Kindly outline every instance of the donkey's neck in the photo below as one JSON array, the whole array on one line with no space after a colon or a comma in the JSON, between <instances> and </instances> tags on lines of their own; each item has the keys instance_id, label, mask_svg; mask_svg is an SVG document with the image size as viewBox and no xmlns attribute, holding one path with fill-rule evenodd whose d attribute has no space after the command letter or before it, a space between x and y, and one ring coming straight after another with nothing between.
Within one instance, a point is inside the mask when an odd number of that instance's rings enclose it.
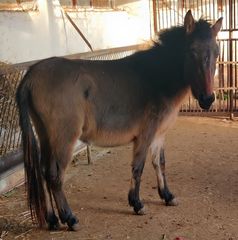
<instances>
[{"instance_id":1,"label":"donkey's neck","mask_svg":"<svg viewBox=\"0 0 238 240\"><path fill-rule=\"evenodd\" d=\"M136 56L137 58L137 67L143 76L143 78L151 87L155 97L177 98L179 96L189 87L189 84L185 81L184 76L185 43L185 31L183 27L176 27L169 30L164 31L160 36L159 41L150 49L140 53Z\"/></svg>"},{"instance_id":2,"label":"donkey's neck","mask_svg":"<svg viewBox=\"0 0 238 240\"><path fill-rule=\"evenodd\" d=\"M180 90L176 88L183 88L186 83L184 77L184 64L185 56L186 36L184 27L176 27L163 31L159 36L159 40L151 50L154 51L154 55L156 55L157 61L154 62L157 63L157 69L160 69L159 74L157 80L158 83L162 83L169 86L172 91Z\"/></svg>"}]
</instances>

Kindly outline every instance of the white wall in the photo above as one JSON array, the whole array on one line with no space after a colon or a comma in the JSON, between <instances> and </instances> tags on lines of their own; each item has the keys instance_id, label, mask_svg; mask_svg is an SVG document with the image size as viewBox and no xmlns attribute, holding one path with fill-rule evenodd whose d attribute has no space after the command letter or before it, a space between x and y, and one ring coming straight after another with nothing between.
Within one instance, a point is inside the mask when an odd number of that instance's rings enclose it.
<instances>
[{"instance_id":1,"label":"white wall","mask_svg":"<svg viewBox=\"0 0 238 240\"><path fill-rule=\"evenodd\" d=\"M0 61L11 63L17 63L54 56L59 56L76 53L90 51L85 43L63 14L58 0L38 0L38 5L39 11L19 12L4 11L0 13ZM87 10L68 13L86 37L91 44L94 50L116 47L138 44L150 39L150 15L149 0L125 0L118 7L118 11L97 11Z\"/></svg>"}]
</instances>

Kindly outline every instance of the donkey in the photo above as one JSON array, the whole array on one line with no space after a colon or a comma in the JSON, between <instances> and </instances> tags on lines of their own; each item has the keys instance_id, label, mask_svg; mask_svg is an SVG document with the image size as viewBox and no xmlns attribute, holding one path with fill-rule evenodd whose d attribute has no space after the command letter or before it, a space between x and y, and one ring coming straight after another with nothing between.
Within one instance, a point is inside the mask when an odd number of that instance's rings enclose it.
<instances>
[{"instance_id":1,"label":"donkey","mask_svg":"<svg viewBox=\"0 0 238 240\"><path fill-rule=\"evenodd\" d=\"M184 25L170 28L160 33L159 40L149 49L140 51L123 59L108 61L72 60L59 57L54 57L41 61L30 67L27 73L17 89L16 98L19 110L24 154L24 161L28 193L28 203L32 214L32 218L37 220L40 226L48 224L49 229L59 229L59 221L54 209L53 200L55 201L58 214L62 224L67 223L69 230L77 230L79 225L78 220L73 214L68 204L63 188L65 170L72 157L73 147L78 139L87 144L93 144L107 147L116 146L133 142L132 176L128 199L136 214L144 214L144 206L140 199L139 193L141 177L147 153L151 152L152 161L157 178L159 196L165 201L166 205L177 205L176 199L167 186L165 174L164 139L166 131L176 118L181 102L187 93L191 89L193 95L198 101L201 108L209 109L214 100L213 85L216 59L219 53L216 38L222 24L222 18L218 19L214 25L203 19L195 21L189 9L184 19Z\"/></svg>"}]
</instances>

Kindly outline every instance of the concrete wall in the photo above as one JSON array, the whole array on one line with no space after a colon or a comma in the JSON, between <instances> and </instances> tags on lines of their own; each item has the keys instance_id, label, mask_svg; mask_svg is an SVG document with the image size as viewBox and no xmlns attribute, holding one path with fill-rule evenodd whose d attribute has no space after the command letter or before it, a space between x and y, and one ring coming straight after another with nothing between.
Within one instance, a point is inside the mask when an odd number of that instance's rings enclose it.
<instances>
[{"instance_id":1,"label":"concrete wall","mask_svg":"<svg viewBox=\"0 0 238 240\"><path fill-rule=\"evenodd\" d=\"M13 11L4 11L0 12L0 61L11 63L17 63L54 56L59 56L82 52L91 51L70 23L63 13L58 0L38 0L38 11L19 12ZM101 11L83 9L79 11L69 12L70 16L91 44L94 50L138 44L150 39L150 0L120 0L116 11L101 10Z\"/></svg>"}]
</instances>

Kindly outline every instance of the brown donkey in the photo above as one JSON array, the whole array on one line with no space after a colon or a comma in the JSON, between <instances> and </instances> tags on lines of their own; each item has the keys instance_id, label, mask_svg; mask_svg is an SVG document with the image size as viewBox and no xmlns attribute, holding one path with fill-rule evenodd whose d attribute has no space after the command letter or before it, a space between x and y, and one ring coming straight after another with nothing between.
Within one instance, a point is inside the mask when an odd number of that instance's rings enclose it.
<instances>
[{"instance_id":1,"label":"brown donkey","mask_svg":"<svg viewBox=\"0 0 238 240\"><path fill-rule=\"evenodd\" d=\"M31 67L18 87L16 98L19 109L24 153L25 170L27 179L28 199L32 217L37 219L40 226L47 222L50 229L58 229L59 223L53 205L54 198L61 222L67 224L71 230L76 230L78 226L78 219L73 215L63 191L63 185L65 170L72 157L72 151L77 139L89 144L94 144L100 146L116 146L133 142L134 146L134 157L132 163L132 177L130 190L128 196L129 203L137 214L143 214L144 208L139 196L140 181L147 154L150 150L158 182L158 193L167 205L176 205L175 196L169 191L165 177L165 162L163 144L166 131L176 118L181 102L190 88L202 109L208 109L214 100L213 85L216 59L219 53L215 38L223 23L221 18L213 25L202 19L195 21L189 10L184 19L184 25L165 30L160 34L158 42L150 49L138 52L130 56L119 60L104 61L71 60L55 57L41 61ZM35 129L39 141L37 141L32 128L32 123Z\"/></svg>"}]
</instances>

